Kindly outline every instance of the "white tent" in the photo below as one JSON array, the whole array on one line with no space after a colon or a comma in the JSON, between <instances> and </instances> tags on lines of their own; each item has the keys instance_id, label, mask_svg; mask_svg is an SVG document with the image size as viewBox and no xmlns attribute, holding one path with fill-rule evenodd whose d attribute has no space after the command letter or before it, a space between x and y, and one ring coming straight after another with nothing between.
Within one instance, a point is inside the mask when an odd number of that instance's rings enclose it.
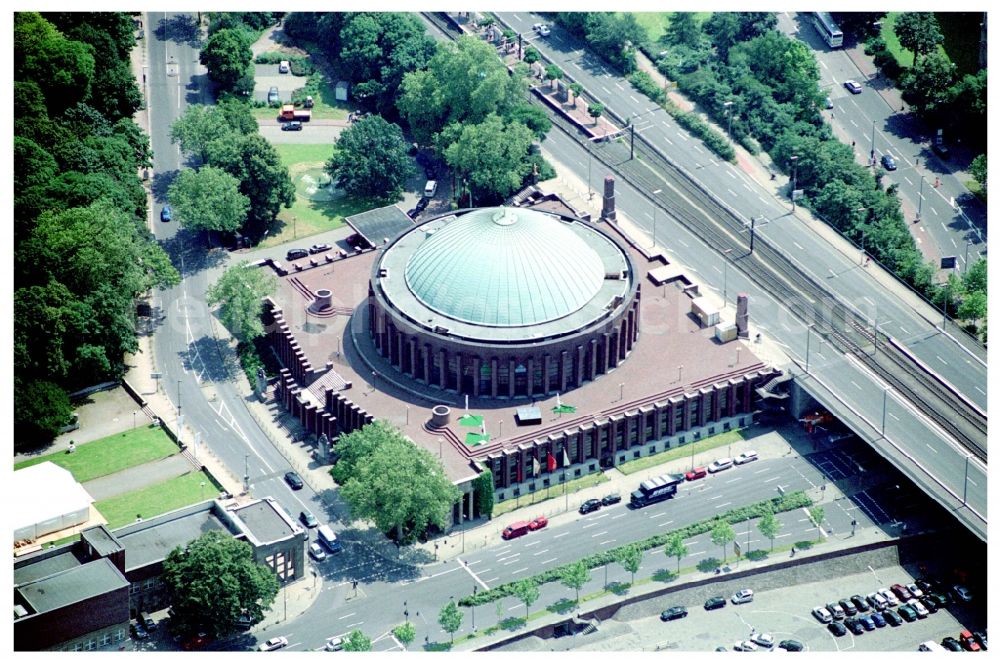
<instances>
[{"instance_id":1,"label":"white tent","mask_svg":"<svg viewBox=\"0 0 1000 666\"><path fill-rule=\"evenodd\" d=\"M10 496L13 500L10 510L14 517L14 541L36 539L41 536L85 523L89 519L90 507L94 500L80 484L76 482L71 473L49 461L15 471L12 477L12 492Z\"/></svg>"}]
</instances>

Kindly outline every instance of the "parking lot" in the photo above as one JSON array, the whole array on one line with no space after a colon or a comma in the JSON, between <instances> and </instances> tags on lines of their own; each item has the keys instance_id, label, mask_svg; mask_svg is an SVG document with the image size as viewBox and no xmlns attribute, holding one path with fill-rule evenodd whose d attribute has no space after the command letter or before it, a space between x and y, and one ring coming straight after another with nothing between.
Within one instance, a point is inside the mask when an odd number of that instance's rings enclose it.
<instances>
[{"instance_id":1,"label":"parking lot","mask_svg":"<svg viewBox=\"0 0 1000 666\"><path fill-rule=\"evenodd\" d=\"M985 627L985 615L976 601L939 610L925 618L896 627L887 626L856 636L849 632L841 638L834 637L825 626L812 617L811 608L857 594L865 595L895 582L910 583L913 579L908 569L896 565L835 578L755 593L754 602L736 606L729 603L722 609L706 611L700 606L704 599L694 604L689 597L694 591L663 597L661 606L687 605L689 616L668 622L661 621L658 614L623 622L611 620L602 623L601 630L591 636L559 639L557 649L713 651L721 646L732 652L734 643L747 640L753 632L770 634L776 644L785 639L794 639L803 643L806 651L916 651L919 644L930 639L939 642L946 636L957 637L962 629L981 629ZM607 638L598 638L602 634L618 634ZM986 591L976 589L972 593L982 595ZM575 647L570 644L574 641L581 643Z\"/></svg>"}]
</instances>

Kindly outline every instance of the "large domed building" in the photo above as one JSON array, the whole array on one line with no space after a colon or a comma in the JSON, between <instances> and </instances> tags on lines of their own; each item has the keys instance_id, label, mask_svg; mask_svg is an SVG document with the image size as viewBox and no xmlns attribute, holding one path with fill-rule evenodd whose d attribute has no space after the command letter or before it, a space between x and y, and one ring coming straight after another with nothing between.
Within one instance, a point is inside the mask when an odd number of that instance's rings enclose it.
<instances>
[{"instance_id":1,"label":"large domed building","mask_svg":"<svg viewBox=\"0 0 1000 666\"><path fill-rule=\"evenodd\" d=\"M369 287L369 327L376 349L401 372L431 386L479 397L522 398L565 392L608 372L627 357L638 337L639 285L629 253L610 235L578 219L524 208L501 207L470 210L433 219L409 230L386 245L373 266Z\"/></svg>"}]
</instances>

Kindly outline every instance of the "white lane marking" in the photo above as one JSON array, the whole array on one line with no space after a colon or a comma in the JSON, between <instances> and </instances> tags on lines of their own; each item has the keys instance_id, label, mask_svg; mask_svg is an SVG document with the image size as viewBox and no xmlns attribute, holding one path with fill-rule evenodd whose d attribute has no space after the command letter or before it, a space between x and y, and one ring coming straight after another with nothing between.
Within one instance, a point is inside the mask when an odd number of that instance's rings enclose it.
<instances>
[{"instance_id":1,"label":"white lane marking","mask_svg":"<svg viewBox=\"0 0 1000 666\"><path fill-rule=\"evenodd\" d=\"M987 394L978 386L973 387L978 391L985 396Z\"/></svg>"},{"instance_id":2,"label":"white lane marking","mask_svg":"<svg viewBox=\"0 0 1000 666\"><path fill-rule=\"evenodd\" d=\"M676 239L683 245L687 248L690 248L690 245L681 238Z\"/></svg>"},{"instance_id":3,"label":"white lane marking","mask_svg":"<svg viewBox=\"0 0 1000 666\"><path fill-rule=\"evenodd\" d=\"M595 538L606 534L609 532L607 530L591 535L592 538Z\"/></svg>"},{"instance_id":4,"label":"white lane marking","mask_svg":"<svg viewBox=\"0 0 1000 666\"><path fill-rule=\"evenodd\" d=\"M742 185L748 192L752 192L753 191L751 187L747 184L746 183L742 183Z\"/></svg>"},{"instance_id":5,"label":"white lane marking","mask_svg":"<svg viewBox=\"0 0 1000 666\"><path fill-rule=\"evenodd\" d=\"M937 450L933 448L930 444L927 444L925 443L928 448L934 453L936 454L937 452Z\"/></svg>"},{"instance_id":6,"label":"white lane marking","mask_svg":"<svg viewBox=\"0 0 1000 666\"><path fill-rule=\"evenodd\" d=\"M889 416L898 421L900 420L899 418L892 413L888 413Z\"/></svg>"},{"instance_id":7,"label":"white lane marking","mask_svg":"<svg viewBox=\"0 0 1000 666\"><path fill-rule=\"evenodd\" d=\"M873 300L866 296L862 297L873 306L875 306L875 302Z\"/></svg>"},{"instance_id":8,"label":"white lane marking","mask_svg":"<svg viewBox=\"0 0 1000 666\"><path fill-rule=\"evenodd\" d=\"M948 363L943 359L939 356L936 355L936 358L942 363L946 365L948 365Z\"/></svg>"},{"instance_id":9,"label":"white lane marking","mask_svg":"<svg viewBox=\"0 0 1000 666\"><path fill-rule=\"evenodd\" d=\"M535 556L536 556L549 552L550 549L545 549L532 554Z\"/></svg>"},{"instance_id":10,"label":"white lane marking","mask_svg":"<svg viewBox=\"0 0 1000 666\"><path fill-rule=\"evenodd\" d=\"M339 617L336 619L341 620L346 619L353 616L357 614L356 611L355 613L351 613L344 616Z\"/></svg>"},{"instance_id":11,"label":"white lane marking","mask_svg":"<svg viewBox=\"0 0 1000 666\"><path fill-rule=\"evenodd\" d=\"M850 383L856 387L859 391L863 389L856 383L852 379Z\"/></svg>"},{"instance_id":12,"label":"white lane marking","mask_svg":"<svg viewBox=\"0 0 1000 666\"><path fill-rule=\"evenodd\" d=\"M345 628L349 628L359 626L365 623L362 621L360 622L347 625L346 626Z\"/></svg>"},{"instance_id":13,"label":"white lane marking","mask_svg":"<svg viewBox=\"0 0 1000 666\"><path fill-rule=\"evenodd\" d=\"M716 506L715 508L721 508L732 504L732 502L726 502Z\"/></svg>"},{"instance_id":14,"label":"white lane marking","mask_svg":"<svg viewBox=\"0 0 1000 666\"><path fill-rule=\"evenodd\" d=\"M665 120L663 120L661 121L663 125L669 127L669 125L667 121Z\"/></svg>"},{"instance_id":15,"label":"white lane marking","mask_svg":"<svg viewBox=\"0 0 1000 666\"><path fill-rule=\"evenodd\" d=\"M559 538L568 534L568 532L564 533L562 533L554 535L552 535L552 538Z\"/></svg>"},{"instance_id":16,"label":"white lane marking","mask_svg":"<svg viewBox=\"0 0 1000 666\"><path fill-rule=\"evenodd\" d=\"M725 173L731 177L731 178L736 179L736 177L732 172L731 170L727 170Z\"/></svg>"},{"instance_id":17,"label":"white lane marking","mask_svg":"<svg viewBox=\"0 0 1000 666\"><path fill-rule=\"evenodd\" d=\"M554 561L558 559L557 557L553 557L553 558L541 562L541 564L546 564Z\"/></svg>"},{"instance_id":18,"label":"white lane marking","mask_svg":"<svg viewBox=\"0 0 1000 666\"><path fill-rule=\"evenodd\" d=\"M657 514L654 514L650 516L648 516L650 519L659 517L664 515L668 512L664 511Z\"/></svg>"},{"instance_id":19,"label":"white lane marking","mask_svg":"<svg viewBox=\"0 0 1000 666\"><path fill-rule=\"evenodd\" d=\"M671 520L666 521L666 522L658 524L658 527L663 527L667 525L671 524L675 521Z\"/></svg>"},{"instance_id":20,"label":"white lane marking","mask_svg":"<svg viewBox=\"0 0 1000 666\"><path fill-rule=\"evenodd\" d=\"M737 193L731 189L729 188L727 188L727 190L734 198L738 197Z\"/></svg>"},{"instance_id":21,"label":"white lane marking","mask_svg":"<svg viewBox=\"0 0 1000 666\"><path fill-rule=\"evenodd\" d=\"M905 334L909 334L909 331L904 327L900 325L899 327Z\"/></svg>"},{"instance_id":22,"label":"white lane marking","mask_svg":"<svg viewBox=\"0 0 1000 666\"><path fill-rule=\"evenodd\" d=\"M642 104L641 100L640 100L635 97L631 95L630 94L630 98L638 104Z\"/></svg>"},{"instance_id":23,"label":"white lane marking","mask_svg":"<svg viewBox=\"0 0 1000 666\"><path fill-rule=\"evenodd\" d=\"M704 151L697 145L693 145L694 149L698 152L704 154Z\"/></svg>"},{"instance_id":24,"label":"white lane marking","mask_svg":"<svg viewBox=\"0 0 1000 666\"><path fill-rule=\"evenodd\" d=\"M674 145L673 143L669 138L663 137L663 139L666 143L670 145Z\"/></svg>"},{"instance_id":25,"label":"white lane marking","mask_svg":"<svg viewBox=\"0 0 1000 666\"><path fill-rule=\"evenodd\" d=\"M609 95L610 95L614 94L606 87L602 85L602 89L606 91Z\"/></svg>"},{"instance_id":26,"label":"white lane marking","mask_svg":"<svg viewBox=\"0 0 1000 666\"><path fill-rule=\"evenodd\" d=\"M769 483L780 479L781 478L780 476L776 476L763 481L765 483Z\"/></svg>"},{"instance_id":27,"label":"white lane marking","mask_svg":"<svg viewBox=\"0 0 1000 666\"><path fill-rule=\"evenodd\" d=\"M491 571L491 569L486 569L478 572L478 574L482 575Z\"/></svg>"},{"instance_id":28,"label":"white lane marking","mask_svg":"<svg viewBox=\"0 0 1000 666\"><path fill-rule=\"evenodd\" d=\"M522 572L526 571L531 567L524 567L524 568L516 570L511 572L512 576Z\"/></svg>"},{"instance_id":29,"label":"white lane marking","mask_svg":"<svg viewBox=\"0 0 1000 666\"><path fill-rule=\"evenodd\" d=\"M626 90L625 89L620 83L616 82L615 83L616 87L617 87L622 91Z\"/></svg>"},{"instance_id":30,"label":"white lane marking","mask_svg":"<svg viewBox=\"0 0 1000 666\"><path fill-rule=\"evenodd\" d=\"M488 591L490 589L488 585L475 574L461 559L462 558L457 558L458 563L475 579L484 589Z\"/></svg>"},{"instance_id":31,"label":"white lane marking","mask_svg":"<svg viewBox=\"0 0 1000 666\"><path fill-rule=\"evenodd\" d=\"M604 545L616 542L618 540L614 539L610 539L612 540L608 540L600 542L599 545L603 546Z\"/></svg>"},{"instance_id":32,"label":"white lane marking","mask_svg":"<svg viewBox=\"0 0 1000 666\"><path fill-rule=\"evenodd\" d=\"M486 578L485 583L489 583L498 580L499 576L489 579L487 579Z\"/></svg>"},{"instance_id":33,"label":"white lane marking","mask_svg":"<svg viewBox=\"0 0 1000 666\"><path fill-rule=\"evenodd\" d=\"M471 566L479 563L483 561L481 560L475 560L477 561L469 562L468 561L469 566Z\"/></svg>"}]
</instances>

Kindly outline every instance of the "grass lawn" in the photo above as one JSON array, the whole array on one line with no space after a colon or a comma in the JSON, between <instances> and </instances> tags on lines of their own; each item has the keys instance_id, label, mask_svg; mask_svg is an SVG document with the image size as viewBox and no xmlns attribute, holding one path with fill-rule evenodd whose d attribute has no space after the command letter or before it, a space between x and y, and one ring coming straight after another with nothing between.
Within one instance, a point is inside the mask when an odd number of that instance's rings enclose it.
<instances>
[{"instance_id":1,"label":"grass lawn","mask_svg":"<svg viewBox=\"0 0 1000 666\"><path fill-rule=\"evenodd\" d=\"M188 473L162 483L100 501L95 503L95 507L108 521L109 530L134 522L138 514L146 519L217 496L221 489L216 486L208 475L201 471Z\"/></svg>"},{"instance_id":2,"label":"grass lawn","mask_svg":"<svg viewBox=\"0 0 1000 666\"><path fill-rule=\"evenodd\" d=\"M938 48L941 52L946 53L957 68L958 78L968 73L973 74L979 70L978 58L981 12L935 12L944 40ZM913 66L913 53L900 45L894 31L895 21L901 12L890 12L882 22L881 35L885 41L888 49L894 56L900 65L907 68Z\"/></svg>"},{"instance_id":3,"label":"grass lawn","mask_svg":"<svg viewBox=\"0 0 1000 666\"><path fill-rule=\"evenodd\" d=\"M705 439L697 440L688 445L672 448L657 454L629 461L616 466L618 470L627 475L677 459L688 458L692 455L692 447L694 447L694 453L699 453L743 440L743 434L738 430L733 430L715 435Z\"/></svg>"},{"instance_id":4,"label":"grass lawn","mask_svg":"<svg viewBox=\"0 0 1000 666\"><path fill-rule=\"evenodd\" d=\"M651 43L656 43L665 32L670 22L670 16L673 12L632 12L637 21L646 31L648 38ZM709 17L711 16L711 12L695 12L695 21L700 25Z\"/></svg>"},{"instance_id":5,"label":"grass lawn","mask_svg":"<svg viewBox=\"0 0 1000 666\"><path fill-rule=\"evenodd\" d=\"M515 509L521 505L525 506L560 496L564 493L564 485L566 494L572 493L578 490L594 487L611 480L604 473L600 472L567 481L566 484L554 484L547 489L530 493L523 494L521 497L497 503L494 507L493 518Z\"/></svg>"},{"instance_id":6,"label":"grass lawn","mask_svg":"<svg viewBox=\"0 0 1000 666\"><path fill-rule=\"evenodd\" d=\"M71 454L64 451L42 456L16 464L15 470L50 461L70 471L76 480L81 483L144 463L164 458L177 453L179 448L159 427L145 426L76 446L75 451Z\"/></svg>"},{"instance_id":7,"label":"grass lawn","mask_svg":"<svg viewBox=\"0 0 1000 666\"><path fill-rule=\"evenodd\" d=\"M345 196L340 196L328 201L319 201L310 199L299 192L301 177L308 171L322 170L326 162L332 155L332 147L328 145L312 144L276 144L275 147L284 165L288 167L292 181L296 184L297 192L294 204L290 209L283 209L278 216L279 224L274 225L274 230L260 243L260 247L270 247L284 243L297 238L302 238L343 226L345 217L367 210L372 207L369 203Z\"/></svg>"}]
</instances>

